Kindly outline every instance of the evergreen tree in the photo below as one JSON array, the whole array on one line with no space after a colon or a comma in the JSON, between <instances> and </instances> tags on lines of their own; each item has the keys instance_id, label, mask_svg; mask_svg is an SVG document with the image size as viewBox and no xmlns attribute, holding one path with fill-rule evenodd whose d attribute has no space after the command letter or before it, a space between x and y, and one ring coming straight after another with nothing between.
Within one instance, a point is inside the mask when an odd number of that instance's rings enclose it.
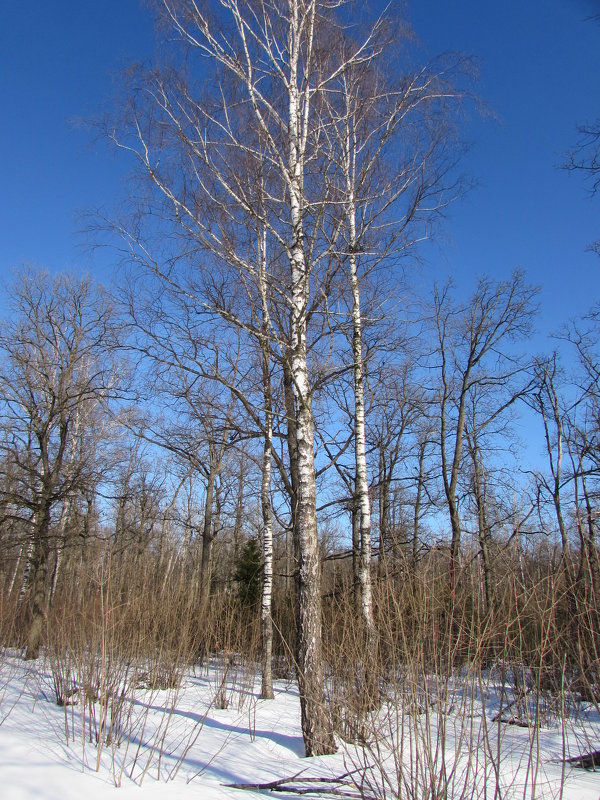
<instances>
[{"instance_id":1,"label":"evergreen tree","mask_svg":"<svg viewBox=\"0 0 600 800\"><path fill-rule=\"evenodd\" d=\"M252 537L247 540L244 545L241 552L239 561L236 568L235 579L238 584L238 592L241 602L245 605L253 607L257 604L260 598L261 590L262 553L256 537Z\"/></svg>"}]
</instances>

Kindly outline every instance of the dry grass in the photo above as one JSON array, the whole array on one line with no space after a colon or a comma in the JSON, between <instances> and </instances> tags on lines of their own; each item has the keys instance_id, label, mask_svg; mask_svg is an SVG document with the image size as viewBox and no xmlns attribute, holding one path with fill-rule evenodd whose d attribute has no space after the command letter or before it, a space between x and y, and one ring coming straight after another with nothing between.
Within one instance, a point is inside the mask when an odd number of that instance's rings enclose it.
<instances>
[{"instance_id":1,"label":"dry grass","mask_svg":"<svg viewBox=\"0 0 600 800\"><path fill-rule=\"evenodd\" d=\"M600 615L596 596L584 571L576 581L569 580L570 573L542 548L527 558L507 550L498 566L491 607L486 607L477 558L465 561L454 595L449 590L447 559L436 550L416 564L396 558L374 587L377 647L368 651L352 593L343 581L324 595L324 653L328 709L338 736L349 745L356 791L377 800L401 796L437 800L504 795L516 788L506 784L506 733L513 725L528 730L525 758L528 786L540 780L539 735L546 725L564 727L585 701L600 713ZM233 590L214 591L209 608L201 612L198 586L175 571L166 580L151 557L130 561L105 554L92 563L69 564L48 615L44 652L55 702L64 709L64 739L69 746L79 745L83 762L99 765L104 752L114 753L115 783L126 773L141 783L146 773L159 773L166 734L184 675L203 670L212 683L213 706L247 711L251 733L260 656L260 632L257 610L245 607ZM293 667L295 624L292 597L282 584L275 592L275 675L288 678ZM0 599L0 626L6 647L19 642L19 608ZM164 705L163 723L155 730L148 730L148 708L156 701ZM0 708L2 715L2 682L10 679L2 649L0 653ZM495 713L482 713L491 701ZM188 740L200 734L201 721ZM140 692L147 694L145 703L138 702Z\"/></svg>"}]
</instances>

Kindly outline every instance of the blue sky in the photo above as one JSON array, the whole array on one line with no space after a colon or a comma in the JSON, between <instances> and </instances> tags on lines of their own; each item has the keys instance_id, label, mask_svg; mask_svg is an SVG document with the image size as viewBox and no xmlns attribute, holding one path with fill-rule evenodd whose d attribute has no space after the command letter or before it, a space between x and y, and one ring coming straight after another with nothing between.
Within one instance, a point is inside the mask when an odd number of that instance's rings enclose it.
<instances>
[{"instance_id":1,"label":"blue sky","mask_svg":"<svg viewBox=\"0 0 600 800\"><path fill-rule=\"evenodd\" d=\"M477 59L480 69L478 93L498 119L473 117L465 122L465 135L473 145L463 167L480 185L451 209L441 237L422 251L427 265L422 280L453 274L460 289L469 290L477 274L505 275L518 266L525 270L531 282L543 285L540 331L553 330L570 317L584 312L600 295L600 258L585 251L586 245L600 236L600 197L590 199L582 178L557 169L570 145L576 141L576 125L600 117L600 23L585 19L600 10L600 0L507 0L501 4L471 1L415 0L406 4L425 56L448 50L461 50ZM3 121L0 127L0 151L4 156L0 202L0 277L22 263L40 264L52 270L87 269L108 281L112 262L107 250L91 256L85 251L79 211L100 207L110 209L123 192L128 164L74 121L99 114L117 88L119 71L130 62L152 55L155 40L150 13L135 0L31 0L27 3L7 0L1 6L0 69Z\"/></svg>"},{"instance_id":2,"label":"blue sky","mask_svg":"<svg viewBox=\"0 0 600 800\"><path fill-rule=\"evenodd\" d=\"M151 17L136 0L33 0L24 4L18 0L5 0L0 7L0 86L4 119L0 131L0 150L4 155L0 209L1 229L0 274L26 261L54 270L90 268L89 257L82 253L80 211L98 207L110 208L121 191L128 166L101 142L94 142L91 132L76 121L99 116L118 87L118 73L129 63L151 55L155 39ZM95 270L101 274L106 263L103 256Z\"/></svg>"},{"instance_id":3,"label":"blue sky","mask_svg":"<svg viewBox=\"0 0 600 800\"><path fill-rule=\"evenodd\" d=\"M531 282L542 285L540 330L552 330L569 317L587 310L594 298L600 300L600 258L585 250L589 243L600 237L600 196L591 201L581 176L557 169L570 146L577 140L576 125L600 117L600 23L586 18L600 11L600 3L586 0L558 0L493 3L459 0L449 3L427 1L414 3L411 15L417 32L430 53L455 48L474 55L481 69L478 91L498 120L474 119L466 130L473 147L465 164L480 186L451 210L444 241L429 249L428 256L433 270L454 274L460 286L470 284L474 273L502 275L518 266L524 268Z\"/></svg>"}]
</instances>

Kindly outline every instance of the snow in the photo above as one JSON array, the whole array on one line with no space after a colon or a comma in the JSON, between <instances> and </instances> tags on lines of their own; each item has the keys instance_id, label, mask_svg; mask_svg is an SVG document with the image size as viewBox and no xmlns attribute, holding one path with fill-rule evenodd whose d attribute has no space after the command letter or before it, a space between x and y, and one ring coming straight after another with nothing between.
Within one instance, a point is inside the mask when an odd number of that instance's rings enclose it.
<instances>
[{"instance_id":1,"label":"snow","mask_svg":"<svg viewBox=\"0 0 600 800\"><path fill-rule=\"evenodd\" d=\"M402 748L405 764L415 762L415 775L424 766L416 756L427 743L436 775L443 766L448 776L447 797L494 796L494 762L485 753L496 746L502 755L499 770L500 797L563 797L567 800L599 800L600 774L565 766L561 759L600 747L600 719L595 709L580 704L563 725L555 714L547 713L541 726L528 728L494 722L499 703L491 680L482 695L458 686L442 715L434 706L397 714L400 704L392 702L375 711L380 738L377 745L361 747L340 741L337 755L304 760L297 686L290 680L274 682L275 700L265 702L258 697L260 682L256 673L239 670L228 674L216 658L206 667L187 672L179 689L155 690L138 687L123 705L113 740L98 748L88 734L101 728L99 704L73 697L73 704L62 707L56 705L51 668L43 659L25 664L17 653L0 656L0 797L10 800L101 799L172 800L194 796L209 800L237 797L249 799L270 796L290 800L295 794L235 790L226 784L264 782L296 775L334 777L356 769L355 780L360 780L362 767L378 761L393 774ZM392 798L392 790L380 791L385 779L381 767L365 773L366 784L382 798ZM427 786L426 768L414 785ZM217 708L214 699L225 696L227 708Z\"/></svg>"}]
</instances>

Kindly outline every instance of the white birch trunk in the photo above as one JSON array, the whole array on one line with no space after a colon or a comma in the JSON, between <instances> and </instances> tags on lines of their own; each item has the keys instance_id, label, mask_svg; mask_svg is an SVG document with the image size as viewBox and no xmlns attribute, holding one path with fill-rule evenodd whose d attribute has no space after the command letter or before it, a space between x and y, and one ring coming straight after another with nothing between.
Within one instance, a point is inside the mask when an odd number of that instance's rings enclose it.
<instances>
[{"instance_id":1,"label":"white birch trunk","mask_svg":"<svg viewBox=\"0 0 600 800\"><path fill-rule=\"evenodd\" d=\"M318 59L313 41L318 0L284 0L280 3L249 3L230 0L221 5L221 13L230 14L237 41L233 46L222 38L219 23L206 12L204 5L193 3L189 6L196 24L191 26L177 3L163 0L163 5L173 24L186 41L226 69L235 83L242 83L258 134L264 139L268 162L280 183L280 195L266 211L267 226L289 258L289 284L279 284L279 296L287 306L290 322L290 339L282 345L285 351L286 411L288 415L288 444L292 477L295 545L298 556L298 644L297 659L303 732L307 755L331 753L335 748L331 724L326 710L322 672L320 568L316 507L316 482L313 447L313 417L309 379L306 337L310 268L305 251L304 173L308 142L314 148L321 124L311 107L311 93L323 90L327 80L312 74ZM212 162L211 150L202 151L203 131L199 138L201 154L223 191L254 223L260 216L218 164ZM240 138L230 142L226 140L252 159L257 153L241 131ZM173 191L158 179L144 149L143 161L161 191L174 201ZM197 224L193 211L177 199L179 209ZM206 231L210 243L220 252L222 243L214 241L212 231ZM330 9L325 5L319 6L324 17ZM332 75L344 68L340 64L332 69Z\"/></svg>"},{"instance_id":2,"label":"white birch trunk","mask_svg":"<svg viewBox=\"0 0 600 800\"><path fill-rule=\"evenodd\" d=\"M290 249L291 287L291 370L294 388L298 479L297 503L298 575L298 626L297 661L302 727L307 756L328 754L336 751L332 729L325 702L322 661L321 576L318 542L312 401L309 384L306 344L306 317L309 281L309 271L304 250L303 163L305 143L303 123L308 117L310 100L308 88L299 89L299 63L301 38L307 37L310 49L316 9L314 3L309 4L302 21L306 31L300 32L300 3L296 0L289 0L290 12L289 45L290 49L289 108L289 194L292 241Z\"/></svg>"},{"instance_id":3,"label":"white birch trunk","mask_svg":"<svg viewBox=\"0 0 600 800\"><path fill-rule=\"evenodd\" d=\"M59 522L59 527L60 535L57 544L55 563L53 571L48 599L48 610L52 605L57 585L67 540L67 525L71 510L71 498L69 497L64 501Z\"/></svg>"},{"instance_id":4,"label":"white birch trunk","mask_svg":"<svg viewBox=\"0 0 600 800\"><path fill-rule=\"evenodd\" d=\"M263 576L261 602L262 674L261 687L261 699L273 699L272 657L273 635L272 607L273 567L273 535L270 497L273 425L270 366L270 324L266 280L266 228L263 228L261 251L260 289L262 309L262 369L265 418L264 445L261 490L261 504L263 527Z\"/></svg>"},{"instance_id":5,"label":"white birch trunk","mask_svg":"<svg viewBox=\"0 0 600 800\"><path fill-rule=\"evenodd\" d=\"M19 550L19 555L17 558L7 590L6 595L9 600L11 596L15 585L18 572L20 567L24 552L25 547L23 543Z\"/></svg>"},{"instance_id":6,"label":"white birch trunk","mask_svg":"<svg viewBox=\"0 0 600 800\"><path fill-rule=\"evenodd\" d=\"M29 587L31 570L31 560L33 552L33 543L34 545L33 535L29 535L25 551L25 566L22 578L18 597L17 601L17 605L20 606L25 598L27 591Z\"/></svg>"},{"instance_id":7,"label":"white birch trunk","mask_svg":"<svg viewBox=\"0 0 600 800\"><path fill-rule=\"evenodd\" d=\"M364 375L362 351L362 328L360 304L360 291L356 251L357 247L356 230L356 207L354 185L356 143L349 113L346 141L346 156L345 171L347 198L346 212L348 228L350 280L352 296L352 338L355 415L355 489L359 512L360 552L358 575L360 587L360 598L361 616L371 644L374 640L374 627L371 572L371 516L366 454L365 412L364 393Z\"/></svg>"}]
</instances>

